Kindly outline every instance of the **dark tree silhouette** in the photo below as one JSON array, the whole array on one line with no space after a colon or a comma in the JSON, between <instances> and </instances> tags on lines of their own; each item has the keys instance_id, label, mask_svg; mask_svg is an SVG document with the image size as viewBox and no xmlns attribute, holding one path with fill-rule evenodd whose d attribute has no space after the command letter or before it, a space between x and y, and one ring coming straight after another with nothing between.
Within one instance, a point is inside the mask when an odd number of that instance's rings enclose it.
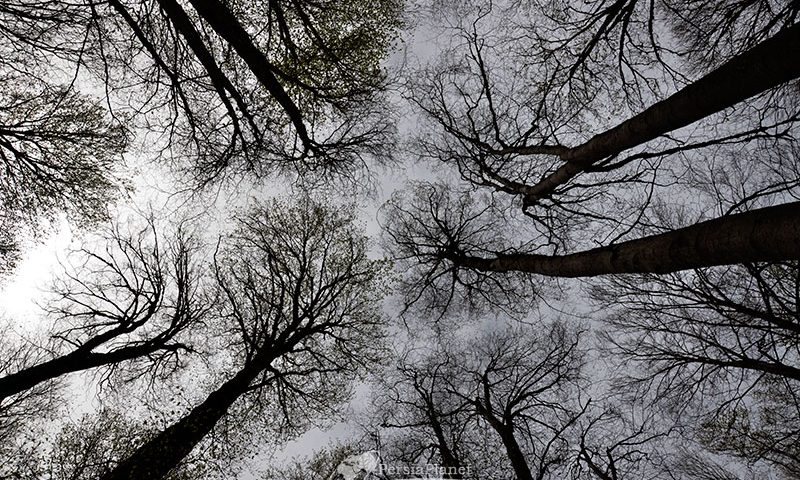
<instances>
[{"instance_id":1,"label":"dark tree silhouette","mask_svg":"<svg viewBox=\"0 0 800 480\"><path fill-rule=\"evenodd\" d=\"M367 241L354 224L353 212L347 209L335 209L305 198L297 204L285 204L275 201L256 208L239 218L239 228L222 246L216 261L216 278L223 297L221 334L229 339L227 347L234 355L236 369L224 382L188 413L140 447L102 479L161 479L178 465L227 413L235 403L244 401L275 408L270 414L283 415L290 429L316 412L329 411L348 393L345 381L381 356L381 320L377 302L384 292L385 263L367 258Z\"/></svg>"},{"instance_id":2,"label":"dark tree silhouette","mask_svg":"<svg viewBox=\"0 0 800 480\"><path fill-rule=\"evenodd\" d=\"M148 226L141 230L125 232L117 227L110 228L103 248L75 252L74 258L79 257L80 266L55 284L55 298L46 309L55 324L51 344L45 350L49 352L65 352L26 360L14 359L18 366L0 378L0 402L45 382L73 372L104 367L106 377L115 373L122 362L126 365L119 373L129 379L144 376L164 376L182 364L181 355L193 351L185 336L202 323L215 301L203 285L203 267L196 257L199 247L198 241L180 227L174 238L165 238L153 221L149 219ZM17 358L24 354L22 350L10 356Z\"/></svg>"},{"instance_id":3,"label":"dark tree silhouette","mask_svg":"<svg viewBox=\"0 0 800 480\"><path fill-rule=\"evenodd\" d=\"M55 86L40 82L32 83L19 75L8 74L0 70L4 87L0 93L0 163L2 170L0 177L0 216L5 238L0 243L0 270L13 267L19 231L36 232L44 219L55 220L59 213L65 213L78 224L91 225L107 218L106 205L119 195L122 183L117 177L117 164L127 145L126 133L121 126L109 118L107 113L95 100L76 93L67 86Z\"/></svg>"},{"instance_id":4,"label":"dark tree silhouette","mask_svg":"<svg viewBox=\"0 0 800 480\"><path fill-rule=\"evenodd\" d=\"M172 159L190 159L190 164L179 162L200 184L244 170L263 175L304 171L349 173L373 154L391 153L391 128L381 96L387 77L379 63L388 51L400 25L400 4L393 0L379 1L364 9L358 2L304 2L277 0L264 3L215 1L181 3L174 0L118 0L82 5L54 0L35 6L22 2L8 2L0 11L5 26L0 34L8 40L7 54L21 63L17 70L22 78L38 76L43 63L51 62L78 78L100 82L111 110L148 136L147 146Z\"/></svg>"},{"instance_id":5,"label":"dark tree silhouette","mask_svg":"<svg viewBox=\"0 0 800 480\"><path fill-rule=\"evenodd\" d=\"M407 303L420 302L435 309L450 306L460 297L508 306L532 295L523 273L554 277L575 277L625 273L667 273L687 269L747 262L793 260L800 257L794 246L798 237L796 143L798 113L795 81L800 73L800 27L794 23L798 9L749 5L739 9L719 6L732 15L721 32L708 32L680 14L672 2L596 2L579 9L566 6L547 15L544 5L510 2L497 6L459 10L448 23L455 40L442 59L410 75L408 96L424 116L417 143L419 154L435 163L447 181L412 187L389 202L385 221L393 253L402 266ZM664 204L680 203L689 212L678 225L659 217ZM706 58L701 51L692 57L680 39L715 38ZM722 21L709 2L692 6L702 15ZM737 192L737 202L729 202L727 189ZM664 39L667 31L675 35L674 46ZM732 179L735 170L749 172ZM758 168L745 167L752 160Z\"/></svg>"},{"instance_id":6,"label":"dark tree silhouette","mask_svg":"<svg viewBox=\"0 0 800 480\"><path fill-rule=\"evenodd\" d=\"M800 377L798 341L797 263L750 264L715 270L700 270L665 276L620 277L597 288L596 296L616 308L604 338L621 358L632 363L624 383L634 399L666 406L677 415L700 425L698 437L712 449L741 457L747 461L764 460L794 476L798 471L796 446L798 437L796 390Z\"/></svg>"}]
</instances>

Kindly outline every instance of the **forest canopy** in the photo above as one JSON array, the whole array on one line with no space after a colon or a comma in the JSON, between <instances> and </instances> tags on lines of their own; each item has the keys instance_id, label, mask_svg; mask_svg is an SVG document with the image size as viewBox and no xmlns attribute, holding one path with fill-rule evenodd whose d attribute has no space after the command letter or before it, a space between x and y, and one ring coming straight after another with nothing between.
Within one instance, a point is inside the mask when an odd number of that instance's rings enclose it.
<instances>
[{"instance_id":1,"label":"forest canopy","mask_svg":"<svg viewBox=\"0 0 800 480\"><path fill-rule=\"evenodd\" d=\"M253 0L10 0L0 3L0 383L0 480L400 479L425 471L463 480L788 479L800 477L800 3L769 0L401 1ZM71 242L50 255L53 236L66 232ZM37 278L38 286L14 295L25 276Z\"/></svg>"}]
</instances>

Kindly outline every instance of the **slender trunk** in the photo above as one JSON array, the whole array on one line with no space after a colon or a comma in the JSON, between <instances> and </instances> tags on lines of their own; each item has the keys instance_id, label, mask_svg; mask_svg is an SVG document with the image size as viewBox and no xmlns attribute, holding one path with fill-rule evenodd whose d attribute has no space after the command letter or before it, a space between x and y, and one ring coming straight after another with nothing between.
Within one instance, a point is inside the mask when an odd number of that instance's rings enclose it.
<instances>
[{"instance_id":1,"label":"slender trunk","mask_svg":"<svg viewBox=\"0 0 800 480\"><path fill-rule=\"evenodd\" d=\"M461 466L459 461L449 446L442 426L435 411L432 408L429 412L429 417L431 421L431 426L434 431L435 436L437 440L439 453L441 458L441 466L450 471L457 472ZM448 478L456 479L463 478L458 474L445 477Z\"/></svg>"},{"instance_id":2,"label":"slender trunk","mask_svg":"<svg viewBox=\"0 0 800 480\"><path fill-rule=\"evenodd\" d=\"M274 74L270 62L266 56L254 43L250 36L228 7L218 0L190 0L191 4L201 17L210 25L212 29L234 49L262 85L281 106L291 121L300 140L306 147L310 147L312 143L303 120L303 115L298 107L289 96Z\"/></svg>"},{"instance_id":3,"label":"slender trunk","mask_svg":"<svg viewBox=\"0 0 800 480\"><path fill-rule=\"evenodd\" d=\"M0 378L0 401L8 397L22 392L44 382L66 374L121 362L144 356L159 350L165 350L180 347L174 346L155 346L149 345L145 346L123 348L107 353L95 353L83 348L70 353L24 369L4 377Z\"/></svg>"},{"instance_id":4,"label":"slender trunk","mask_svg":"<svg viewBox=\"0 0 800 480\"><path fill-rule=\"evenodd\" d=\"M526 205L533 205L540 199L552 194L557 187L564 184L597 162L601 160L690 124L765 91L800 77L800 24L795 24L749 50L738 55L713 71L660 102L613 128L595 136L582 145L564 151L559 157L567 163L526 190L524 199Z\"/></svg>"},{"instance_id":5,"label":"slender trunk","mask_svg":"<svg viewBox=\"0 0 800 480\"><path fill-rule=\"evenodd\" d=\"M259 362L252 362L249 366L242 369L237 374L208 396L204 401L176 423L161 432L155 437L140 447L128 458L116 466L114 470L103 476L100 480L156 480L164 477L181 462L204 437L208 434L236 400L247 391L248 386L260 374Z\"/></svg>"},{"instance_id":6,"label":"slender trunk","mask_svg":"<svg viewBox=\"0 0 800 480\"><path fill-rule=\"evenodd\" d=\"M764 208L710 220L669 232L567 255L555 256L531 254L511 254L488 258L453 254L447 257L458 266L475 270L500 272L517 271L557 277L584 277L608 274L639 273L655 273L660 274L689 269L750 262L792 260L800 259L800 201L787 204Z\"/></svg>"}]
</instances>

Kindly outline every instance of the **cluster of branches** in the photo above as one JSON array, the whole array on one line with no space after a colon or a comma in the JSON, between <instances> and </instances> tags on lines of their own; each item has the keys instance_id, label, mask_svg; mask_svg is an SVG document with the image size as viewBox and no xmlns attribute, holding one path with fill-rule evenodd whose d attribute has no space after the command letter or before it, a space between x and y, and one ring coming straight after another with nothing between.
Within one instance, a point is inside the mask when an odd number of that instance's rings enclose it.
<instances>
[{"instance_id":1,"label":"cluster of branches","mask_svg":"<svg viewBox=\"0 0 800 480\"><path fill-rule=\"evenodd\" d=\"M203 245L183 226L166 239L153 222L140 231L111 230L105 249L81 251L78 269L58 283L48 311L55 326L50 342L4 353L0 391L1 433L14 428L3 447L22 454L28 450L14 442L14 435L23 439L24 427L43 415L38 403L49 392L37 390L62 380L67 373L92 371L113 390L122 382L148 385L156 391L168 386L165 380L183 371L186 357L201 352L208 362L213 356L204 346L214 344L221 365L212 375L217 384L204 399L161 430L132 424L137 440L119 445L110 431L96 433L97 442L84 430L63 433L70 442L93 442L83 456L64 466L65 478L179 478L191 454L232 411L236 422L261 422L273 435L292 436L324 413L332 415L351 392L347 385L384 356L382 318L377 304L386 291L387 264L367 257L368 239L359 231L352 208L335 208L309 198L294 202L273 201L258 205L238 217L236 230L219 240L211 262L202 260ZM115 427L120 432L129 431L123 418ZM30 467L52 471L52 463ZM40 442L38 459L47 450ZM60 444L50 446L58 454ZM1 467L19 469L19 464Z\"/></svg>"},{"instance_id":2,"label":"cluster of branches","mask_svg":"<svg viewBox=\"0 0 800 480\"><path fill-rule=\"evenodd\" d=\"M797 109L796 80L800 74L800 28L795 22L796 6L745 6L730 13L725 33L693 31L688 22L659 11L677 12L677 5L649 3L650 19L643 23L626 19L645 6L642 2L595 2L589 10L565 12L557 31L517 13L513 20L503 7L479 11L474 20L464 19L453 28L461 40L441 62L421 69L409 84L408 95L430 127L417 139L420 155L452 168L449 180L414 185L388 203L385 216L391 251L402 261L408 304L424 299L427 306L441 307L447 297L463 291L474 297L478 285L504 294L517 273L556 277L581 277L625 273L662 273L735 263L797 259L798 217L796 152ZM699 42L712 39L714 64L696 68L656 55L650 59L652 73L626 57L638 40L629 30L648 28L654 45L672 32L675 52L694 50L687 36L697 41L698 57L703 56ZM605 56L594 49L615 49L628 67L619 74L603 68ZM686 211L678 225L661 217L659 207L679 204ZM725 178L753 158L762 167L739 178ZM649 107L623 106L635 87ZM685 72L673 86L666 85L663 78L680 66ZM697 6L707 16L718 18L711 1ZM645 81L643 86L625 82L626 71ZM608 79L623 80L625 88L603 88ZM562 66L540 79L549 63ZM618 33L619 46L607 44ZM728 34L733 45L719 45ZM664 88L645 89L653 81ZM491 34L488 28L499 25L499 33ZM487 234L500 229L503 236Z\"/></svg>"},{"instance_id":3,"label":"cluster of branches","mask_svg":"<svg viewBox=\"0 0 800 480\"><path fill-rule=\"evenodd\" d=\"M86 5L52 0L41 5L10 1L0 12L5 20L2 35L9 42L8 53L23 63L19 71L26 76L38 75L42 63L52 62L77 76L80 69L87 78L101 82L111 111L137 121L130 124L144 128L149 136L163 135L170 155L193 158L192 166L199 181L210 181L232 166L265 174L280 166L302 170L327 168L344 173L360 157L384 150L390 128L379 99L386 77L378 64L394 40L399 24L400 4L392 0L376 2L363 9L354 2L304 2L277 0L265 3L212 1L181 3L173 0L135 1L114 0Z\"/></svg>"},{"instance_id":4,"label":"cluster of branches","mask_svg":"<svg viewBox=\"0 0 800 480\"><path fill-rule=\"evenodd\" d=\"M445 478L515 478L524 479L587 478L598 479L643 478L662 473L658 443L665 433L653 433L651 421L629 418L608 399L592 398L586 362L588 352L584 330L572 328L561 322L544 323L524 326L511 323L463 342L439 338L430 350L422 351L419 347L401 353L377 383L373 403L375 411L374 426L383 428L383 450L386 464L413 465L439 465L452 474Z\"/></svg>"},{"instance_id":5,"label":"cluster of branches","mask_svg":"<svg viewBox=\"0 0 800 480\"><path fill-rule=\"evenodd\" d=\"M161 158L187 175L193 188L245 171L261 176L313 172L312 181L348 178L372 160L391 158L393 127L382 95L388 76L379 64L391 47L401 23L401 4L395 0L373 2L367 9L355 2L303 2L283 0L264 2L197 2L118 0L82 3L54 0L39 2L15 0L0 5L0 79L5 87L0 95L0 203L4 236L0 240L1 268L12 268L20 236L8 233L66 212L74 221L89 222L106 218L105 206L122 192L121 159L134 138L147 162Z\"/></svg>"},{"instance_id":6,"label":"cluster of branches","mask_svg":"<svg viewBox=\"0 0 800 480\"><path fill-rule=\"evenodd\" d=\"M413 183L390 199L383 212L386 247L398 261L405 308L440 317L446 312L497 310L525 316L552 278L589 277L595 316L604 323L603 352L616 366L612 391L622 404L642 412L646 420L619 423L617 413L583 414L585 433L574 433L576 475L598 478L737 478L748 468L764 467L780 479L797 477L797 293L797 261L800 257L797 79L800 75L800 31L797 2L743 2L597 1L584 4L510 1L486 6L471 2L447 2L438 20L445 22L454 42L441 58L409 74L407 96L426 122L416 141L417 152L443 174L439 180ZM427 442L411 441L415 445L437 445L434 422L419 420ZM660 452L656 445L665 438L682 444ZM535 474L538 458L532 449L524 456ZM727 468L724 461L742 460L745 469ZM607 426L628 434L606 435ZM424 402L403 411L423 411ZM418 399L411 389L400 396ZM446 401L439 412L453 412ZM412 375L403 385L417 385ZM517 478L531 477L515 469Z\"/></svg>"}]
</instances>

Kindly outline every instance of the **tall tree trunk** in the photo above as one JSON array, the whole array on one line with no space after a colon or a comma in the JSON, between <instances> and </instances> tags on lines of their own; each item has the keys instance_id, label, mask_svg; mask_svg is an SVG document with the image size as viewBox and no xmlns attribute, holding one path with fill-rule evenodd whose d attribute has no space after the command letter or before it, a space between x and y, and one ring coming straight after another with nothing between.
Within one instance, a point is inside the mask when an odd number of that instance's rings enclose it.
<instances>
[{"instance_id":1,"label":"tall tree trunk","mask_svg":"<svg viewBox=\"0 0 800 480\"><path fill-rule=\"evenodd\" d=\"M440 454L442 467L450 471L458 472L461 467L460 461L456 458L455 454L449 445L444 433L444 430L434 409L430 407L428 414L438 445L438 449ZM462 478L460 474L456 474L447 477L447 478L458 479Z\"/></svg>"},{"instance_id":2,"label":"tall tree trunk","mask_svg":"<svg viewBox=\"0 0 800 480\"><path fill-rule=\"evenodd\" d=\"M248 386L259 374L262 370L258 365L264 365L260 362L254 360L206 398L203 402L176 423L161 432L155 437L137 449L132 455L122 462L111 472L103 476L100 480L156 480L164 477L181 462L204 437L208 434L236 400L247 391Z\"/></svg>"},{"instance_id":3,"label":"tall tree trunk","mask_svg":"<svg viewBox=\"0 0 800 480\"><path fill-rule=\"evenodd\" d=\"M512 431L514 430L504 425L497 431L505 447L507 456L510 461L516 476L517 480L533 480L533 476L526 459Z\"/></svg>"},{"instance_id":4,"label":"tall tree trunk","mask_svg":"<svg viewBox=\"0 0 800 480\"><path fill-rule=\"evenodd\" d=\"M312 143L303 120L303 116L299 108L289 96L273 72L271 64L266 56L255 44L250 36L228 7L218 0L189 0L193 7L218 35L228 43L248 66L251 71L270 94L281 106L292 123L301 142L308 148Z\"/></svg>"},{"instance_id":5,"label":"tall tree trunk","mask_svg":"<svg viewBox=\"0 0 800 480\"><path fill-rule=\"evenodd\" d=\"M669 232L567 255L553 256L533 254L511 254L488 258L454 254L445 256L458 266L475 270L500 272L515 271L558 277L584 277L608 274L639 273L668 273L688 269L750 262L791 260L800 259L800 202L764 208L710 220Z\"/></svg>"},{"instance_id":6,"label":"tall tree trunk","mask_svg":"<svg viewBox=\"0 0 800 480\"><path fill-rule=\"evenodd\" d=\"M667 98L611 129L596 135L582 145L564 150L559 157L567 163L523 192L525 205L533 205L540 199L552 194L557 187L564 184L600 160L646 142L734 105L748 98L800 77L800 24L795 24L749 50L736 56L718 68Z\"/></svg>"},{"instance_id":7,"label":"tall tree trunk","mask_svg":"<svg viewBox=\"0 0 800 480\"><path fill-rule=\"evenodd\" d=\"M149 345L123 348L107 353L97 353L89 351L85 347L67 354L24 369L4 377L0 378L0 401L8 397L22 392L44 382L66 374L118 363L141 357L160 350L174 350L183 347L176 344L159 346Z\"/></svg>"},{"instance_id":8,"label":"tall tree trunk","mask_svg":"<svg viewBox=\"0 0 800 480\"><path fill-rule=\"evenodd\" d=\"M514 435L513 427L510 419L503 421L494 414L487 399L486 405L482 404L480 400L476 399L473 403L476 409L477 413L485 419L491 427L500 437L506 450L507 456L515 473L517 480L533 480L533 476L524 454L517 441Z\"/></svg>"}]
</instances>

